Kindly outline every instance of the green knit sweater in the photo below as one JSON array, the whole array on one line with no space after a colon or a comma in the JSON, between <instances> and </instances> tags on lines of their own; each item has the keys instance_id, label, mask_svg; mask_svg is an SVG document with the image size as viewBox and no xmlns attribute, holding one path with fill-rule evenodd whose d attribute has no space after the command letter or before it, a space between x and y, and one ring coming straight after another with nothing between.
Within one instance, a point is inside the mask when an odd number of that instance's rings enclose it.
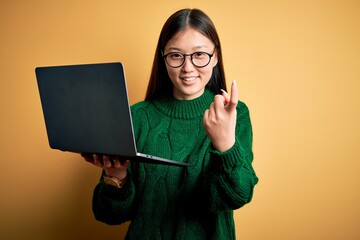
<instances>
[{"instance_id":1,"label":"green knit sweater","mask_svg":"<svg viewBox=\"0 0 360 240\"><path fill-rule=\"evenodd\" d=\"M203 114L213 101L215 95L207 89L201 97L189 101L170 98L164 98L154 101L144 101L131 106L134 129L138 151L182 162L190 163L190 167L182 167L141 163L133 161L128 169L129 177L123 188L119 189L106 185L101 178L99 184L95 187L93 199L93 209L96 219L112 225L131 221L127 234L126 239L153 239L158 240L179 239L190 240L201 239L228 240L235 239L235 228L232 211L251 201L254 187L258 180L252 167L252 131L248 109L244 103L239 102L237 108L236 142L232 148L226 152L220 152L213 149L210 140L207 136L203 126Z\"/></svg>"}]
</instances>

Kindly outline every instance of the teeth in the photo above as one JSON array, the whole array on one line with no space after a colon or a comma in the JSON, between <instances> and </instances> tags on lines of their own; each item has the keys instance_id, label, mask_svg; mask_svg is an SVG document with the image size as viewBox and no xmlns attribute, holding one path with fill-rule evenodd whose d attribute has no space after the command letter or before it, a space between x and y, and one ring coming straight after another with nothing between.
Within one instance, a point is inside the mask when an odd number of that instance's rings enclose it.
<instances>
[{"instance_id":1,"label":"teeth","mask_svg":"<svg viewBox=\"0 0 360 240\"><path fill-rule=\"evenodd\" d=\"M184 79L182 80L188 81L192 81L196 79L196 77L185 77L181 79Z\"/></svg>"}]
</instances>

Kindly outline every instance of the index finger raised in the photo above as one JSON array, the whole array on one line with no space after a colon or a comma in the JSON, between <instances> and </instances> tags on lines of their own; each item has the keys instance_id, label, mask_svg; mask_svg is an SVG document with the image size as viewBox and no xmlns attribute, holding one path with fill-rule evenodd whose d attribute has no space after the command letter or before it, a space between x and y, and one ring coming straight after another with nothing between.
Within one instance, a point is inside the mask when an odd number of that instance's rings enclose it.
<instances>
[{"instance_id":1,"label":"index finger raised","mask_svg":"<svg viewBox=\"0 0 360 240\"><path fill-rule=\"evenodd\" d=\"M236 108L236 107L238 103L238 93L237 86L235 80L233 80L231 87L231 91L230 100L227 106L230 108Z\"/></svg>"}]
</instances>

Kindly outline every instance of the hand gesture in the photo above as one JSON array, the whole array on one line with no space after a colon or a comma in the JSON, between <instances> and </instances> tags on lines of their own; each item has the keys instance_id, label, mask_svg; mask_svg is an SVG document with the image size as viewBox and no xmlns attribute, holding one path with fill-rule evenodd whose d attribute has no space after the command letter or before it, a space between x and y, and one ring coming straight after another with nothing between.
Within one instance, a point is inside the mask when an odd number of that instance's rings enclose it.
<instances>
[{"instance_id":1,"label":"hand gesture","mask_svg":"<svg viewBox=\"0 0 360 240\"><path fill-rule=\"evenodd\" d=\"M205 111L204 116L204 126L205 130L213 145L213 147L219 151L224 152L230 149L234 145L235 141L235 134L237 113L236 108L238 101L238 97L237 86L234 80L231 87L231 96L226 92L222 90L224 92L220 95L221 94L215 95L214 102L211 104L209 109Z\"/></svg>"}]
</instances>

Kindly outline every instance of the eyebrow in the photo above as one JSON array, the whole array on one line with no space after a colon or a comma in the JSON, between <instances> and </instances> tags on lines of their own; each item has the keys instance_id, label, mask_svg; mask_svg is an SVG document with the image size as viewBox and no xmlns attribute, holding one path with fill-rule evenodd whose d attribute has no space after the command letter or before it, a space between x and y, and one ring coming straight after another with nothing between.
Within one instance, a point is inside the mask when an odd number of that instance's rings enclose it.
<instances>
[{"instance_id":1,"label":"eyebrow","mask_svg":"<svg viewBox=\"0 0 360 240\"><path fill-rule=\"evenodd\" d=\"M209 47L205 45L200 45L202 46L198 46L191 48L194 50L204 49L203 48L209 49ZM179 48L175 47L171 47L166 50L171 51L177 51L181 52L182 50Z\"/></svg>"}]
</instances>

